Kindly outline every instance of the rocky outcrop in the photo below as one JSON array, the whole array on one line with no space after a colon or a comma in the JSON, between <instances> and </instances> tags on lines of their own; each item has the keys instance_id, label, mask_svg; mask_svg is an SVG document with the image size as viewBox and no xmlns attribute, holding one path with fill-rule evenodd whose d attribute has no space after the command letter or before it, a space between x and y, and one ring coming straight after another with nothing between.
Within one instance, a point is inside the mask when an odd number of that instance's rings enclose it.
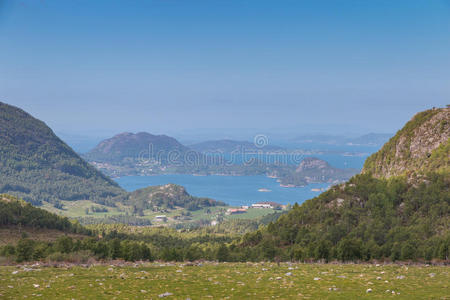
<instances>
[{"instance_id":1,"label":"rocky outcrop","mask_svg":"<svg viewBox=\"0 0 450 300\"><path fill-rule=\"evenodd\" d=\"M412 118L400 131L383 146L381 150L369 157L364 164L363 173L369 173L378 178L404 175L409 177L419 172L423 173L430 172L449 171L449 158L450 118L450 107L445 108L436 108L419 113Z\"/></svg>"}]
</instances>

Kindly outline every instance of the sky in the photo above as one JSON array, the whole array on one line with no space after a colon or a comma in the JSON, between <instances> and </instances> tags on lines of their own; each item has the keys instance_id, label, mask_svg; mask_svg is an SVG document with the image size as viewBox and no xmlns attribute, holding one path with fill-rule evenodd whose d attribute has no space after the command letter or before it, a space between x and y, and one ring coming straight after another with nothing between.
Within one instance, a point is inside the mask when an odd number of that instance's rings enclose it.
<instances>
[{"instance_id":1,"label":"sky","mask_svg":"<svg viewBox=\"0 0 450 300\"><path fill-rule=\"evenodd\" d=\"M450 0L344 1L257 0L225 1L148 0L134 1L48 0L0 1L0 101L21 107L59 132L77 135L108 135L125 131L163 133L179 136L201 134L237 134L254 130L298 134L318 133L353 134L372 132L395 132L418 111L450 103Z\"/></svg>"}]
</instances>

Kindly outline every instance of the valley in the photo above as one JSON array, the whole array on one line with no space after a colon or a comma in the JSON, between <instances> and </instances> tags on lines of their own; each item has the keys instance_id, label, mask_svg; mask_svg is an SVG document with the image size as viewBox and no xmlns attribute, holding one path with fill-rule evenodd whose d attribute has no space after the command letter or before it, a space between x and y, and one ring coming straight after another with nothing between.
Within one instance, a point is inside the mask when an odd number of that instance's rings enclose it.
<instances>
[{"instance_id":1,"label":"valley","mask_svg":"<svg viewBox=\"0 0 450 300\"><path fill-rule=\"evenodd\" d=\"M298 165L284 166L273 165L257 176L204 176L184 174L120 177L114 181L89 165L53 134L49 127L18 109L1 103L0 127L9 129L3 132L0 148L5 158L1 175L5 180L0 197L0 264L7 265L38 261L31 266L1 267L0 295L16 298L14 285L18 286L21 295L57 297L62 291L66 296L77 290L78 297L93 297L84 289L98 284L98 297L115 295L119 297L156 295L160 297L214 295L237 297L277 295L285 299L296 296L341 298L354 297L414 297L421 293L441 297L448 284L447 266L450 246L449 225L449 108L434 109L418 113L379 150L366 159L362 172L354 175L355 170L335 168L319 158L305 157ZM22 125L40 126L41 131L32 131ZM36 170L42 170L46 176L36 178ZM42 178L52 183L41 187ZM420 286L412 288L420 276ZM99 183L100 190L95 189L95 182ZM132 278L125 288L123 283ZM395 263L408 263L407 267Z\"/></svg>"},{"instance_id":2,"label":"valley","mask_svg":"<svg viewBox=\"0 0 450 300\"><path fill-rule=\"evenodd\" d=\"M204 299L239 300L308 299L423 299L450 300L450 0L389 0L253 1L231 0L185 1L177 0L123 1L0 0L0 300L85 300Z\"/></svg>"}]
</instances>

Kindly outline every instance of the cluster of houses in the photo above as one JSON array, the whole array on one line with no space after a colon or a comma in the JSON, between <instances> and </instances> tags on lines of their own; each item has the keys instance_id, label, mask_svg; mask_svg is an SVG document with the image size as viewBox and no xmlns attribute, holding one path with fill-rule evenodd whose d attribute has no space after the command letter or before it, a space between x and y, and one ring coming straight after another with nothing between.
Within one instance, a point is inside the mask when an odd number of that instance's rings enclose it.
<instances>
[{"instance_id":1,"label":"cluster of houses","mask_svg":"<svg viewBox=\"0 0 450 300\"><path fill-rule=\"evenodd\" d=\"M268 209L275 209L280 210L285 208L287 206L274 202L258 202L260 203L255 203L250 206L242 206L239 208L231 208L227 210L226 214L228 215L246 213L249 208Z\"/></svg>"}]
</instances>

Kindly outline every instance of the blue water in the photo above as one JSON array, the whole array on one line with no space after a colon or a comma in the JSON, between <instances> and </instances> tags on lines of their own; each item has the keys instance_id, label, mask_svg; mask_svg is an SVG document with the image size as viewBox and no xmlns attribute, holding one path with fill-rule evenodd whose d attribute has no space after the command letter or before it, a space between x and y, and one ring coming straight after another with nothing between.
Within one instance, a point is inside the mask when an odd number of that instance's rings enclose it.
<instances>
[{"instance_id":1,"label":"blue water","mask_svg":"<svg viewBox=\"0 0 450 300\"><path fill-rule=\"evenodd\" d=\"M379 150L379 146L364 146L332 145L324 145L308 144L296 149L303 149L303 151L309 151L316 152L316 154L300 154L299 150L292 149L288 151L281 150L279 153L255 153L253 154L246 151L234 153L224 153L223 156L225 160L237 164L249 163L254 159L269 164L275 164L273 163L292 165L299 165L303 159L307 157L315 157L327 161L332 166L338 168L348 168L361 169L367 157L371 154Z\"/></svg>"},{"instance_id":2,"label":"blue water","mask_svg":"<svg viewBox=\"0 0 450 300\"><path fill-rule=\"evenodd\" d=\"M326 188L330 184L311 184L306 187L292 188L285 188L280 186L276 179L263 176L218 176L214 175L206 176L199 176L179 174L173 174L169 175L141 176L128 176L115 179L119 185L128 191L131 191L153 185L160 185L172 183L184 186L191 195L202 197L207 197L224 202L232 206L249 205L253 203L264 201L271 201L283 204L288 204L301 203L320 194L320 192L314 192L310 190L313 188ZM262 188L268 189L272 192L258 192Z\"/></svg>"}]
</instances>

